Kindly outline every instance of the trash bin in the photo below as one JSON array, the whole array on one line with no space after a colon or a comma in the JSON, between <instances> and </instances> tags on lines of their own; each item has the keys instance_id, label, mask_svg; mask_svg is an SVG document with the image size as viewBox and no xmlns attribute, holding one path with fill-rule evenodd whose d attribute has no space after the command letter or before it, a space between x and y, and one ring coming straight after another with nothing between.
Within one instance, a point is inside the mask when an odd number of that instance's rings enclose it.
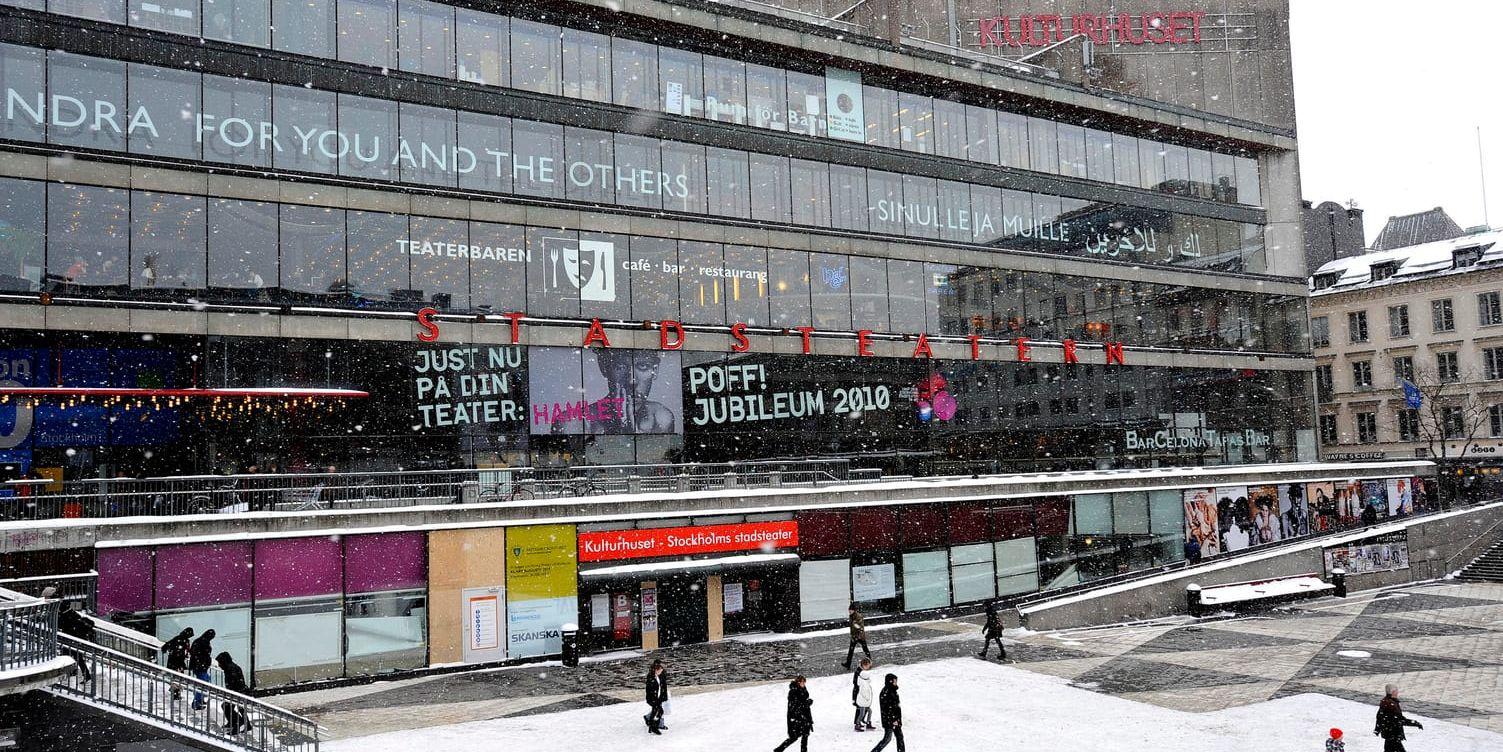
<instances>
[{"instance_id":1,"label":"trash bin","mask_svg":"<svg viewBox=\"0 0 1503 752\"><path fill-rule=\"evenodd\" d=\"M1189 584L1186 588L1186 596L1188 612L1191 616L1198 617L1203 616L1204 610L1201 599L1201 587L1196 584Z\"/></svg>"},{"instance_id":2,"label":"trash bin","mask_svg":"<svg viewBox=\"0 0 1503 752\"><path fill-rule=\"evenodd\" d=\"M567 667L577 667L580 659L579 629L577 624L568 623L561 626L562 654L562 664Z\"/></svg>"},{"instance_id":3,"label":"trash bin","mask_svg":"<svg viewBox=\"0 0 1503 752\"><path fill-rule=\"evenodd\" d=\"M1348 590L1346 578L1347 572L1341 568L1334 568L1331 572L1331 583L1334 587L1334 595L1339 598L1344 598L1348 597Z\"/></svg>"}]
</instances>

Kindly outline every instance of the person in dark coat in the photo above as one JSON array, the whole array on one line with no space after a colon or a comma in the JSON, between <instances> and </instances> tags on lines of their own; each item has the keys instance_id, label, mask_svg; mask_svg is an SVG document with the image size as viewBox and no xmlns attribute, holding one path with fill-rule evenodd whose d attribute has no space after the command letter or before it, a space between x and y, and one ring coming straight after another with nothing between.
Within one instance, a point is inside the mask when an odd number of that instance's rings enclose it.
<instances>
[{"instance_id":1,"label":"person in dark coat","mask_svg":"<svg viewBox=\"0 0 1503 752\"><path fill-rule=\"evenodd\" d=\"M806 687L806 677L799 675L790 683L787 699L787 724L788 738L775 748L775 752L782 752L796 741L800 742L800 752L808 752L808 738L814 727L812 715L812 699Z\"/></svg>"},{"instance_id":2,"label":"person in dark coat","mask_svg":"<svg viewBox=\"0 0 1503 752\"><path fill-rule=\"evenodd\" d=\"M664 704L668 698L667 680L664 666L660 660L655 660L651 665L650 669L645 681L645 700L649 707L649 713L643 716L650 733L661 735Z\"/></svg>"},{"instance_id":3,"label":"person in dark coat","mask_svg":"<svg viewBox=\"0 0 1503 752\"><path fill-rule=\"evenodd\" d=\"M229 652L220 652L215 660L224 674L226 689L241 694L248 694L250 690L241 667L236 664ZM232 736L253 729L245 710L233 702L227 701L222 704L225 720L225 728Z\"/></svg>"},{"instance_id":4,"label":"person in dark coat","mask_svg":"<svg viewBox=\"0 0 1503 752\"><path fill-rule=\"evenodd\" d=\"M896 737L898 752L905 752L905 743L902 730L902 715L898 690L897 678L895 674L886 674L885 679L885 684L879 696L880 712L881 723L884 730L884 738L873 748L872 752L878 752L886 747L892 738Z\"/></svg>"},{"instance_id":5,"label":"person in dark coat","mask_svg":"<svg viewBox=\"0 0 1503 752\"><path fill-rule=\"evenodd\" d=\"M868 646L864 624L864 618L853 601L849 607L849 628L850 636L847 656L842 665L846 670L850 668L856 646L859 644L866 658L870 658L871 654Z\"/></svg>"},{"instance_id":6,"label":"person in dark coat","mask_svg":"<svg viewBox=\"0 0 1503 752\"><path fill-rule=\"evenodd\" d=\"M1199 541L1192 537L1186 541L1184 548L1185 559L1191 564L1197 564L1201 562L1202 558L1202 548Z\"/></svg>"},{"instance_id":7,"label":"person in dark coat","mask_svg":"<svg viewBox=\"0 0 1503 752\"><path fill-rule=\"evenodd\" d=\"M994 641L998 647L1000 652L999 660L1006 660L1006 650L1002 638L1003 627L999 616L997 607L995 602L988 602L985 611L986 618L983 628L983 648L979 655L982 659L986 658L988 649Z\"/></svg>"},{"instance_id":8,"label":"person in dark coat","mask_svg":"<svg viewBox=\"0 0 1503 752\"><path fill-rule=\"evenodd\" d=\"M1385 686L1385 696L1380 702L1375 723L1374 734L1384 739L1384 752L1406 752L1403 743L1406 738L1404 728L1410 726L1423 729L1422 724L1403 715L1399 700L1399 693L1396 685L1390 684Z\"/></svg>"},{"instance_id":9,"label":"person in dark coat","mask_svg":"<svg viewBox=\"0 0 1503 752\"><path fill-rule=\"evenodd\" d=\"M194 628L186 627L174 637L162 645L161 652L166 658L166 668L170 671L186 673L188 668L188 659L190 646L194 633ZM172 701L177 702L180 697L180 690L174 685L171 694Z\"/></svg>"},{"instance_id":10,"label":"person in dark coat","mask_svg":"<svg viewBox=\"0 0 1503 752\"><path fill-rule=\"evenodd\" d=\"M95 629L91 621L82 613L80 604L74 603L70 604L66 603L58 618L58 631L85 642L94 642ZM85 683L93 681L93 674L85 657L78 651L65 647L60 647L60 652L74 660L78 671Z\"/></svg>"},{"instance_id":11,"label":"person in dark coat","mask_svg":"<svg viewBox=\"0 0 1503 752\"><path fill-rule=\"evenodd\" d=\"M205 682L211 682L210 669L212 665L213 656L212 641L216 635L215 629L209 629L191 642L189 650L188 667L190 673L196 678ZM195 691L192 707L197 710L205 707L202 692Z\"/></svg>"}]
</instances>

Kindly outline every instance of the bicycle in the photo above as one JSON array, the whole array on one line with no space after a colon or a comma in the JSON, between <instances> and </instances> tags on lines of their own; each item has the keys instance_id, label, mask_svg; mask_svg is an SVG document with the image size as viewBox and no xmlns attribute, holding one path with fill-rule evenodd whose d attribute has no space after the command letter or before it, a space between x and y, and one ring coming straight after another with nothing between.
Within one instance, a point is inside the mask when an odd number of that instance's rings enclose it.
<instances>
[{"instance_id":1,"label":"bicycle","mask_svg":"<svg viewBox=\"0 0 1503 752\"><path fill-rule=\"evenodd\" d=\"M536 494L521 482L513 481L498 483L482 490L477 496L477 503L504 503L516 501L526 501L534 499Z\"/></svg>"}]
</instances>

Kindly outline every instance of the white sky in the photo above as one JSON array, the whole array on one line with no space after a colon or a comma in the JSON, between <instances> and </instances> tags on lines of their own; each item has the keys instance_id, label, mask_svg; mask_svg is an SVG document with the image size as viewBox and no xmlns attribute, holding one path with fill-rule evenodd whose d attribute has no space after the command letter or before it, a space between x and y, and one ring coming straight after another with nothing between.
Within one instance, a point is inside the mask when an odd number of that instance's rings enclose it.
<instances>
[{"instance_id":1,"label":"white sky","mask_svg":"<svg viewBox=\"0 0 1503 752\"><path fill-rule=\"evenodd\" d=\"M1486 41L1490 33L1503 26L1503 2L1492 0L1292 0L1291 27L1303 197L1314 202L1355 200L1365 213L1365 228L1370 243L1390 216L1443 207L1462 227L1484 223L1478 166L1476 128L1481 125L1492 226L1503 226L1503 124L1498 121L1503 102L1494 89L1501 69L1496 46Z\"/></svg>"}]
</instances>

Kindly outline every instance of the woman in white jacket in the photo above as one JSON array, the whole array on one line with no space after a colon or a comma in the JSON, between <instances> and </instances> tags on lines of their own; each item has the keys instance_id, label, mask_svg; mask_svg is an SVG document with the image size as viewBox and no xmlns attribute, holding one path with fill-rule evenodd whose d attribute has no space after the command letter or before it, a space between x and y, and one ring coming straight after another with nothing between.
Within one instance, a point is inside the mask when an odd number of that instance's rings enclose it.
<instances>
[{"instance_id":1,"label":"woman in white jacket","mask_svg":"<svg viewBox=\"0 0 1503 752\"><path fill-rule=\"evenodd\" d=\"M856 708L854 723L855 731L860 732L875 728L871 722L871 713L874 697L871 679L869 674L872 664L870 658L862 658L853 677L853 704Z\"/></svg>"}]
</instances>

